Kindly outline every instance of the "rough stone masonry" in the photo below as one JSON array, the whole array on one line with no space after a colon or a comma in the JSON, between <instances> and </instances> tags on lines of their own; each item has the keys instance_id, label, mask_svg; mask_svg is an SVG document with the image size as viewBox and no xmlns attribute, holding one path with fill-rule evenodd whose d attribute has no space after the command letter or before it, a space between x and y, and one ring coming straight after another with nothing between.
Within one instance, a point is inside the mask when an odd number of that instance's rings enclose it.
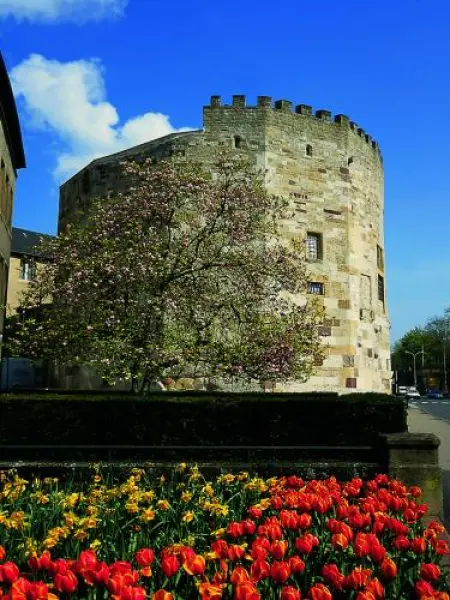
<instances>
[{"instance_id":1,"label":"rough stone masonry","mask_svg":"<svg viewBox=\"0 0 450 600\"><path fill-rule=\"evenodd\" d=\"M63 230L79 211L84 211L92 198L105 196L110 191L122 189L127 184L120 176L120 163L124 158L141 157L165 158L176 155L199 160L208 165L216 148L225 146L248 157L255 168L265 171L266 191L288 198L295 216L282 224L285 236L305 240L309 266L308 292L315 295L326 311L327 319L321 332L326 349L326 357L306 383L291 382L275 389L282 391L369 391L390 392L389 322L386 301L383 219L384 215L383 162L377 143L345 115L336 115L333 120L328 110L313 111L310 106L299 104L293 109L291 102L284 100L273 102L270 97L259 95L256 106L246 106L245 96L235 94L230 105L223 105L219 96L212 96L210 105L204 107L202 130L177 133L95 160L60 187L59 230Z\"/></svg>"}]
</instances>

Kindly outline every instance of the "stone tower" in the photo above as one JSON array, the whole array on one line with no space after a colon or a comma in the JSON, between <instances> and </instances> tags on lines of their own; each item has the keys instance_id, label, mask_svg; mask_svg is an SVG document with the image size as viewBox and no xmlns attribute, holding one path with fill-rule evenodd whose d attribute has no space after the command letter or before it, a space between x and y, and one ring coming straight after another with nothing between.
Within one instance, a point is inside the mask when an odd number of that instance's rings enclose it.
<instances>
[{"instance_id":1,"label":"stone tower","mask_svg":"<svg viewBox=\"0 0 450 600\"><path fill-rule=\"evenodd\" d=\"M315 295L325 309L327 318L321 333L326 347L326 357L313 376L304 384L293 383L279 388L288 391L328 390L333 391L390 391L389 323L386 305L384 258L384 230L383 163L377 143L345 115L338 115L332 119L329 110L318 110L313 113L310 106L299 104L294 109L291 102L280 100L273 104L270 97L259 95L256 106L246 106L245 96L235 95L231 105L223 105L219 96L213 96L209 105L204 107L203 130L173 134L94 161L61 187L59 223L60 230L74 218L76 210L84 210L92 197L106 195L108 191L126 188L126 181L120 179L119 161L134 156L169 157L175 155L184 156L210 165L216 148L225 146L246 155L255 168L264 170L267 192L288 198L295 216L282 224L284 235L305 240L309 274L308 292Z\"/></svg>"}]
</instances>

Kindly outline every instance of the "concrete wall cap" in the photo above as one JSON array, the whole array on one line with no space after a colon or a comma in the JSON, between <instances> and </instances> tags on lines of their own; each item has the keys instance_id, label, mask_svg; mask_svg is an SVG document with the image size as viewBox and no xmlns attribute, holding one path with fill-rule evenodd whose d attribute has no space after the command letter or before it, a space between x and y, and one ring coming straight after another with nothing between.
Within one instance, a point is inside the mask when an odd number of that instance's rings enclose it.
<instances>
[{"instance_id":1,"label":"concrete wall cap","mask_svg":"<svg viewBox=\"0 0 450 600\"><path fill-rule=\"evenodd\" d=\"M429 433L411 433L405 432L407 433L380 434L380 437L385 440L386 444L390 447L400 447L404 448L413 447L419 447L438 448L441 442L441 441L435 434Z\"/></svg>"}]
</instances>

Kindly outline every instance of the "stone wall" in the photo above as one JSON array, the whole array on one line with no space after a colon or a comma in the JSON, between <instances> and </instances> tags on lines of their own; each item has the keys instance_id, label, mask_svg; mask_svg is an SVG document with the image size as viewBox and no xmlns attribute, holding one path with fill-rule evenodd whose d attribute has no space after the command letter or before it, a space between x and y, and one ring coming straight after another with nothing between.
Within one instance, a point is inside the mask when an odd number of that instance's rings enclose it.
<instances>
[{"instance_id":1,"label":"stone wall","mask_svg":"<svg viewBox=\"0 0 450 600\"><path fill-rule=\"evenodd\" d=\"M94 196L104 196L112 190L123 188L127 183L119 178L119 161L134 156L168 157L176 155L201 161L211 166L215 150L222 146L247 156L254 168L265 172L266 187L269 192L289 199L294 217L282 223L284 236L306 240L308 232L316 234L322 243L319 259L309 263L310 281L319 284L318 302L326 308L327 320L322 330L326 353L325 359L307 383L277 386L277 390L292 391L324 390L337 391L390 391L389 323L385 299L383 166L379 148L369 135L342 114L332 119L330 111L320 110L313 113L310 106L297 105L294 111L290 102L283 100L273 103L270 97L260 96L256 106L247 107L245 96L233 96L232 105L223 105L219 96L212 96L210 105L204 107L203 130L170 135L111 156L96 160L61 187L59 230L76 217L76 210L84 210Z\"/></svg>"},{"instance_id":2,"label":"stone wall","mask_svg":"<svg viewBox=\"0 0 450 600\"><path fill-rule=\"evenodd\" d=\"M4 307L6 304L6 295L11 242L11 223L13 203L13 198L17 176L11 158L2 122L0 121L0 306ZM0 311L0 332L3 331L4 310Z\"/></svg>"}]
</instances>

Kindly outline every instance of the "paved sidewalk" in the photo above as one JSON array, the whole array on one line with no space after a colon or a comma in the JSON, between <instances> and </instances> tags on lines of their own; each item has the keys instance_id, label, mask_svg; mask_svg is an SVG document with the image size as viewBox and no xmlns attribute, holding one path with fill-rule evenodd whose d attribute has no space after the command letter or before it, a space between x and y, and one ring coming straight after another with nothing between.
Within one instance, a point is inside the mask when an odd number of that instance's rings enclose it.
<instances>
[{"instance_id":1,"label":"paved sidewalk","mask_svg":"<svg viewBox=\"0 0 450 600\"><path fill-rule=\"evenodd\" d=\"M413 433L434 433L441 441L439 448L439 464L442 470L443 480L444 508L444 521L448 530L450 530L450 422L433 416L422 411L419 407L408 407L408 430Z\"/></svg>"}]
</instances>

